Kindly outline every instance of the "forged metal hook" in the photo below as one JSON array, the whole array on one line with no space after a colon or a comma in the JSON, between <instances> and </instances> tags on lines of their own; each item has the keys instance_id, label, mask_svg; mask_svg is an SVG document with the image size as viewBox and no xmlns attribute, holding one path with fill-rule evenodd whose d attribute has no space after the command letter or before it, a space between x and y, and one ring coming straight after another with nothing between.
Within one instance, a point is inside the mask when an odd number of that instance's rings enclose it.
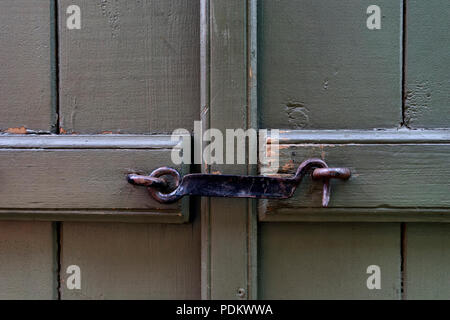
<instances>
[{"instance_id":1,"label":"forged metal hook","mask_svg":"<svg viewBox=\"0 0 450 320\"><path fill-rule=\"evenodd\" d=\"M350 178L351 174L350 169L346 168L329 168L327 164L322 160L313 158L302 162L298 168L294 176L286 178L261 176L222 175L197 173L184 175L182 178L177 170L167 167L162 167L155 170L148 176L144 176L133 174L128 175L128 181L133 184L147 187L151 196L160 203L172 203L187 195L197 196L218 197L252 198L263 199L284 199L292 197L295 191L305 175L312 170L312 179L323 180L323 187L322 206L327 207L329 203L331 190L330 179L340 179L345 180ZM161 177L170 175L174 180L174 188L171 192L165 193L168 187L167 181Z\"/></svg>"}]
</instances>

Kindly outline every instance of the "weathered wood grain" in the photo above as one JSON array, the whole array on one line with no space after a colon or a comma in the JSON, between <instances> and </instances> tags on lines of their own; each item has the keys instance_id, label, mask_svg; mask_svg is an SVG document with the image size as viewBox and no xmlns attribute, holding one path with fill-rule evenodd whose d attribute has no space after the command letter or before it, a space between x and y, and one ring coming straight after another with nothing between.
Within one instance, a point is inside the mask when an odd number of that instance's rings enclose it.
<instances>
[{"instance_id":1,"label":"weathered wood grain","mask_svg":"<svg viewBox=\"0 0 450 320\"><path fill-rule=\"evenodd\" d=\"M98 133L109 131L116 133L166 133L178 128L192 129L194 120L199 120L199 2L188 0L128 1L123 0L77 1L82 13L82 24L80 30L67 30L66 25L66 9L74 1L64 0L59 2L60 78L60 118L61 132Z\"/></svg>"},{"instance_id":2,"label":"weathered wood grain","mask_svg":"<svg viewBox=\"0 0 450 320\"><path fill-rule=\"evenodd\" d=\"M34 1L20 0L5 0L0 2L0 127L0 131L7 131L13 133L25 133L29 131L50 131L56 120L52 113L51 96L51 72L50 59L51 55L50 40L50 0L38 0Z\"/></svg>"},{"instance_id":3,"label":"weathered wood grain","mask_svg":"<svg viewBox=\"0 0 450 320\"><path fill-rule=\"evenodd\" d=\"M450 144L388 144L384 145L372 144L295 144L293 145L282 145L280 152L280 173L285 174L291 174L296 170L299 163L308 158L322 158L332 167L349 167L352 171L352 177L347 181L333 181L330 208L322 212L336 208L388 209L405 208L432 208L439 209L450 208L450 200L448 196L450 189L448 182L450 177L449 161L450 155ZM266 200L260 202L260 211L266 214L277 214L278 209L293 215L300 208L319 208L321 204L321 182L313 182L307 177L302 183L293 198L286 200Z\"/></svg>"},{"instance_id":4,"label":"weathered wood grain","mask_svg":"<svg viewBox=\"0 0 450 320\"><path fill-rule=\"evenodd\" d=\"M405 286L407 299L450 299L450 289L449 285L450 277L450 251L448 247L450 240L450 224L436 224L408 223L406 230L406 277Z\"/></svg>"},{"instance_id":5,"label":"weathered wood grain","mask_svg":"<svg viewBox=\"0 0 450 320\"><path fill-rule=\"evenodd\" d=\"M260 298L265 299L400 299L400 224L337 223L262 223L260 229L259 270L259 278ZM367 278L371 276L365 272L370 265L378 265L381 270L381 290L369 290L366 285Z\"/></svg>"},{"instance_id":6,"label":"weathered wood grain","mask_svg":"<svg viewBox=\"0 0 450 320\"><path fill-rule=\"evenodd\" d=\"M258 55L260 108L261 128L317 129L346 129L389 128L398 127L402 120L401 95L401 42L402 0L381 0L376 3L382 10L382 30L369 30L366 25L366 9L374 3L368 0L334 1L262 0L259 18L259 51Z\"/></svg>"},{"instance_id":7,"label":"weathered wood grain","mask_svg":"<svg viewBox=\"0 0 450 320\"><path fill-rule=\"evenodd\" d=\"M52 299L56 298L57 279L56 266L54 259L55 246L51 222L11 222L1 221L0 226L0 299Z\"/></svg>"},{"instance_id":8,"label":"weathered wood grain","mask_svg":"<svg viewBox=\"0 0 450 320\"><path fill-rule=\"evenodd\" d=\"M61 277L62 299L200 299L200 225L198 219L193 224L179 225L101 223L63 223L62 236L62 270ZM81 270L81 290L68 290L66 282L68 276L65 272L69 265L78 265Z\"/></svg>"},{"instance_id":9,"label":"weathered wood grain","mask_svg":"<svg viewBox=\"0 0 450 320\"><path fill-rule=\"evenodd\" d=\"M449 53L450 41L449 31L450 23L448 17L450 13L450 2L445 0L428 1L411 0L407 1L407 43L406 52L407 56L406 67L406 83L407 87L405 111L405 123L414 128L450 128L450 57Z\"/></svg>"}]
</instances>

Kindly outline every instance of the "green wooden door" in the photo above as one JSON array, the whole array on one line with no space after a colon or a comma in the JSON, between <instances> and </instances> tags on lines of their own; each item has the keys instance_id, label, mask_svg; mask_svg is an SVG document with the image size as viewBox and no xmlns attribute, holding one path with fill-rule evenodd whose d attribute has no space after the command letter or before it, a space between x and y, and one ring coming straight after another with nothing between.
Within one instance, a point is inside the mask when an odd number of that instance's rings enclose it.
<instances>
[{"instance_id":1,"label":"green wooden door","mask_svg":"<svg viewBox=\"0 0 450 320\"><path fill-rule=\"evenodd\" d=\"M448 43L448 16L450 8L448 1L376 1L381 13L380 29L367 28L373 13L366 10L375 3L368 1L279 1L263 0L258 2L258 111L261 127L288 129L282 136L281 165L285 173L291 173L298 161L313 156L323 158L334 166L350 166L354 174L349 183L335 183L332 202L329 209L318 208L317 190L314 185L288 202L268 201L260 207L259 298L329 298L384 299L449 298L448 282L450 278L448 254L449 249L447 217L449 202L449 117L450 89ZM381 289L369 289L366 282L372 273L366 270L373 265L380 267Z\"/></svg>"},{"instance_id":2,"label":"green wooden door","mask_svg":"<svg viewBox=\"0 0 450 320\"><path fill-rule=\"evenodd\" d=\"M371 1L301 1L295 0L213 1L204 3L205 64L203 96L211 127L222 126L225 121L229 127L280 129L280 169L275 171L263 165L259 165L259 172L266 175L293 174L301 161L313 157L322 158L333 166L351 167L354 176L347 182L334 182L330 207L321 209L321 184L308 182L289 200L234 201L212 200L206 211L206 258L208 286L202 288L213 298L317 299L392 299L449 298L448 232L450 140L448 54L447 16L450 9L447 1L378 1L375 9ZM238 172L252 172L253 168L249 166ZM224 172L212 166L209 170ZM374 276L381 281L377 286Z\"/></svg>"},{"instance_id":3,"label":"green wooden door","mask_svg":"<svg viewBox=\"0 0 450 320\"><path fill-rule=\"evenodd\" d=\"M449 298L449 177L450 149L448 24L449 1L379 0L376 4L380 11L379 22L372 2L364 0L339 1L273 0L185 0L131 1L5 0L0 3L0 246L0 298L87 299L350 299L392 299ZM177 143L169 135L178 127L193 132L195 120L202 120L202 129L280 129L280 170L265 166L208 164L175 166L182 172L282 175L292 174L300 162L311 157L323 158L331 166L351 167L354 176L347 182L333 181L330 208L321 208L321 184L305 181L292 199L280 201L215 198L190 199L164 206L151 199L146 190L126 183L128 172L146 173L159 166L172 165L170 153ZM80 7L81 29L67 27L72 5ZM81 272L80 288L70 287L71 266L78 266ZM377 286L374 275L381 278Z\"/></svg>"},{"instance_id":4,"label":"green wooden door","mask_svg":"<svg viewBox=\"0 0 450 320\"><path fill-rule=\"evenodd\" d=\"M200 216L189 212L189 201L163 206L151 199L145 189L132 186L125 180L129 172L147 173L158 166L170 164L170 150L175 144L170 135L175 128L192 129L194 120L199 119L199 42L199 3L195 1L104 1L8 0L0 2L0 130L0 178L1 182L0 209L2 219L15 220L0 222L1 235L0 298L83 299L191 299L200 298ZM74 13L70 5L77 5L81 14L81 29L68 28L68 21ZM81 274L81 287L69 286L68 280L73 272L71 266L79 267Z\"/></svg>"}]
</instances>

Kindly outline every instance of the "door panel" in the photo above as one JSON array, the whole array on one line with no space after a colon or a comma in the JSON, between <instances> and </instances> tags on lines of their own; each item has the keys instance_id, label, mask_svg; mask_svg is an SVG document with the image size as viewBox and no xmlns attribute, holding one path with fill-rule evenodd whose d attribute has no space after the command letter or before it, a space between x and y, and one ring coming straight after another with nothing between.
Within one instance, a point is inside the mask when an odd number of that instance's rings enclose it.
<instances>
[{"instance_id":1,"label":"door panel","mask_svg":"<svg viewBox=\"0 0 450 320\"><path fill-rule=\"evenodd\" d=\"M201 0L202 8L202 89L202 120L204 129L215 128L225 134L225 129L255 127L256 115L248 112L247 105L248 101L247 42L247 2L240 0ZM256 297L256 240L257 226L256 213L252 208L253 203L246 199L235 199L203 198L202 203L202 299L238 299L243 300ZM201 172L221 174L248 174L253 170L246 165L224 165L204 161Z\"/></svg>"},{"instance_id":2,"label":"door panel","mask_svg":"<svg viewBox=\"0 0 450 320\"><path fill-rule=\"evenodd\" d=\"M2 203L2 208L75 208L79 209L88 208L146 209L151 210L165 209L172 210L177 210L178 204L166 206L159 204L149 196L145 188L135 188L127 182L126 177L128 168L136 167L145 168L152 165L149 161L154 161L154 168L160 163L165 163L171 159L167 155L156 152L141 151L129 152L118 150L108 150L104 151L92 150L82 151L78 150L46 151L41 152L26 150L0 153L3 172L2 177L5 199ZM36 182L42 181L39 185L35 183L26 183L31 180ZM86 180L92 182L86 185ZM32 158L32 165L28 164ZM10 171L5 172L8 166Z\"/></svg>"},{"instance_id":3,"label":"door panel","mask_svg":"<svg viewBox=\"0 0 450 320\"><path fill-rule=\"evenodd\" d=\"M448 32L450 25L448 17L450 10L450 2L445 0L430 1L410 0L407 5L407 90L405 114L405 121L411 128L448 128L450 124L449 102L450 98L450 57L448 50L450 43Z\"/></svg>"},{"instance_id":4,"label":"door panel","mask_svg":"<svg viewBox=\"0 0 450 320\"><path fill-rule=\"evenodd\" d=\"M123 0L113 1L63 0L59 2L59 15L63 18L59 20L60 92L60 133L169 133L178 128L192 129L194 120L198 120L199 110L199 2L189 0L127 1ZM70 30L66 28L66 8L73 4L79 5L82 13L82 26L80 30Z\"/></svg>"},{"instance_id":5,"label":"door panel","mask_svg":"<svg viewBox=\"0 0 450 320\"><path fill-rule=\"evenodd\" d=\"M406 282L405 291L407 299L450 299L450 288L448 284L450 280L450 252L448 245L450 242L450 224L436 224L408 223L406 230Z\"/></svg>"},{"instance_id":6,"label":"door panel","mask_svg":"<svg viewBox=\"0 0 450 320\"><path fill-rule=\"evenodd\" d=\"M262 223L260 227L260 243L259 280L260 298L265 299L400 299L401 295L400 276L400 224L342 223ZM369 290L366 283L371 274L367 274L367 268L373 264L381 268L381 290Z\"/></svg>"},{"instance_id":7,"label":"door panel","mask_svg":"<svg viewBox=\"0 0 450 320\"><path fill-rule=\"evenodd\" d=\"M64 222L62 232L62 271L71 265L79 265L82 275L81 290L68 290L65 284L68 275L61 273L62 293L62 299L200 299L200 239L199 224L198 219L191 224L178 225L102 223L74 223Z\"/></svg>"},{"instance_id":8,"label":"door panel","mask_svg":"<svg viewBox=\"0 0 450 320\"><path fill-rule=\"evenodd\" d=\"M330 208L371 208L375 209L386 208L404 210L411 208L430 208L441 209L450 207L449 191L448 182L450 178L450 172L447 166L442 165L448 161L450 154L450 144L398 144L393 133L391 144L360 144L356 143L348 144L333 143L313 144L282 144L280 152L280 169L278 173L289 175L294 175L299 163L308 158L323 158L334 166L351 168L353 174L349 181L333 181ZM304 179L294 197L286 200L267 200L259 201L262 213L276 215L278 211L296 213L301 214L307 212L309 208L321 208L322 183ZM301 140L302 133L298 132L298 139ZM339 132L334 135L339 137Z\"/></svg>"},{"instance_id":9,"label":"door panel","mask_svg":"<svg viewBox=\"0 0 450 320\"><path fill-rule=\"evenodd\" d=\"M130 133L137 134L170 133L177 128L192 130L194 121L199 119L199 1L121 1L77 1L83 14L81 30L68 30L62 18L59 25L60 89L60 132L89 134L108 133ZM62 222L62 270L73 263L79 265L83 274L81 290L70 291L65 287L62 273L62 299L136 299L200 298L200 232L198 223L173 227L160 224L100 224ZM124 144L119 150L76 152L80 157L78 171L93 176L91 186L107 182L91 197L85 196L79 205L88 208L114 208L115 216L112 220L167 222L188 222L189 199L170 205L162 205L152 200L145 188L130 186L124 177L130 170L145 173L162 166L174 166L169 153L174 143L155 143L160 137L142 137L137 150L131 150ZM59 6L60 17L65 16L65 8L74 2L63 0ZM89 163L91 174L85 173L83 163ZM88 185L80 180L80 190ZM126 218L130 213L135 217ZM94 190L83 189L87 193ZM116 216L122 211L122 217Z\"/></svg>"},{"instance_id":10,"label":"door panel","mask_svg":"<svg viewBox=\"0 0 450 320\"><path fill-rule=\"evenodd\" d=\"M62 18L59 25L60 89L60 132L89 134L110 133L129 133L138 134L169 133L178 128L192 130L194 121L199 119L199 1L121 1L77 1L83 14L81 30L67 30ZM200 232L198 223L173 227L160 224L100 224L62 222L62 270L73 263L79 265L83 274L81 290L71 291L64 286L64 274L62 274L62 299L136 299L200 298ZM125 144L116 150L77 153L84 159L79 163L86 161L97 174L93 180L107 184L98 189L106 191L92 197L91 203L85 195L80 205L92 209L104 205L115 210L115 222L122 219L116 215L125 209L123 218L132 213L135 217L131 221L147 221L142 216L153 216L151 222L188 222L188 198L172 205L160 205L150 198L146 188L130 186L124 177L129 170L145 173L162 166L174 166L169 153L174 144L154 145L152 138L148 135L149 143L142 142L138 148L143 150L129 150ZM65 8L74 2L63 0L59 6L60 16L65 16ZM79 182L80 190L87 183Z\"/></svg>"},{"instance_id":11,"label":"door panel","mask_svg":"<svg viewBox=\"0 0 450 320\"><path fill-rule=\"evenodd\" d=\"M390 128L397 127L402 121L401 94L401 59L400 48L401 42L402 0L385 0L376 2L382 9L382 30L370 31L366 26L366 10L373 3L367 0L335 1L261 0L258 21L259 31L258 72L259 90L259 109L262 128L293 129L347 129Z\"/></svg>"},{"instance_id":12,"label":"door panel","mask_svg":"<svg viewBox=\"0 0 450 320\"><path fill-rule=\"evenodd\" d=\"M0 224L0 256L1 260L0 267L0 299L53 299L57 297L57 269L56 250L56 244L51 222L24 222L2 221Z\"/></svg>"},{"instance_id":13,"label":"door panel","mask_svg":"<svg viewBox=\"0 0 450 320\"><path fill-rule=\"evenodd\" d=\"M200 262L199 223L189 219L189 199L170 205L162 205L152 200L146 189L127 184L126 175L132 172L147 173L160 166L172 165L171 150L177 142L170 137L151 133L170 133L177 128L192 129L194 120L199 119L199 1L53 1L35 0L32 5L27 1L3 1L0 5L0 42L2 46L0 95L3 102L0 111L0 130L11 134L0 136L0 218L14 220L31 219L61 221L62 223L0 222L2 233L1 252L3 276L0 285L11 289L2 291L2 297L82 299L89 298L195 298L200 296ZM77 263L81 266L82 289L71 291L66 285L66 267ZM68 5L79 5L81 9L81 30L69 30L66 25ZM31 133L38 130L41 135L15 135L11 133ZM188 166L174 166L184 174L189 170ZM172 228L162 223L188 223ZM105 133L132 133L136 135L113 135ZM139 224L118 224L118 222L135 222ZM90 224L92 220L106 222ZM69 221L84 221L77 224Z\"/></svg>"},{"instance_id":14,"label":"door panel","mask_svg":"<svg viewBox=\"0 0 450 320\"><path fill-rule=\"evenodd\" d=\"M0 2L0 95L1 99L0 118L0 131L15 133L24 133L28 131L44 131L49 132L55 124L56 118L52 112L51 97L51 77L50 54L51 50L50 11L52 0L38 0L34 1L22 0L5 0Z\"/></svg>"},{"instance_id":15,"label":"door panel","mask_svg":"<svg viewBox=\"0 0 450 320\"><path fill-rule=\"evenodd\" d=\"M432 268L441 247L424 252L436 242L447 240L443 232L429 237L426 245L419 245L417 231L408 224L373 224L351 223L333 224L332 221L428 221L449 221L448 186L449 130L414 131L410 128L448 128L448 81L447 29L448 2L436 1L431 5L416 1L378 1L382 16L380 30L369 30L366 25L367 9L373 3L366 1L331 2L327 1L279 1L261 0L258 16L258 99L260 127L281 129L280 152L280 170L260 166L261 173L267 175L292 175L303 160L313 157L324 159L331 167L350 167L353 175L349 181L333 181L330 208L321 208L321 183L304 180L293 198L285 201L264 200L259 202L260 227L259 268L259 296L266 298L360 298L445 297L447 291L436 278L445 276L445 253ZM368 290L364 281L368 276L360 264L373 260L373 253L389 277L387 288L383 283L381 290ZM425 279L424 269L436 270L437 275ZM323 221L323 224L305 224L296 221ZM425 228L421 235L429 235L434 228ZM418 288L430 288L422 296ZM410 259L409 248L416 250ZM401 289L409 291L402 296Z\"/></svg>"},{"instance_id":16,"label":"door panel","mask_svg":"<svg viewBox=\"0 0 450 320\"><path fill-rule=\"evenodd\" d=\"M448 156L446 149L431 145L423 147L408 141L401 145L402 135L395 130L384 132L380 138L374 128L397 128L402 122L402 1L382 1L377 3L382 9L382 29L373 31L366 27L367 9L372 3L368 1L279 1L261 0L258 18L258 109L261 128L281 128L279 146L280 166L275 170L261 165L260 172L266 175L292 175L301 162L309 158L321 158L334 167L348 167L353 171L350 181L333 181L330 208L321 208L322 184L306 177L293 198L281 201L271 200L259 201L260 232L258 253L259 277L259 298L295 299L401 299L402 280L401 265L401 223L362 223L361 221L382 221L378 215L383 208L418 206L434 206L436 201L448 206L445 188L447 179L432 170L423 169L423 153L432 151L440 162ZM374 265L381 268L381 289L370 290L367 286L368 267ZM420 197L423 190L417 176L418 171L424 174L426 188L435 188L436 198L431 199ZM323 221L320 223L300 223L296 221ZM337 223L333 221L359 221ZM432 134L427 140L433 141Z\"/></svg>"},{"instance_id":17,"label":"door panel","mask_svg":"<svg viewBox=\"0 0 450 320\"><path fill-rule=\"evenodd\" d=\"M51 49L51 0L5 0L0 2L0 137L4 137L1 133L49 132L54 129L56 118L52 108ZM56 243L51 222L32 222L0 221L0 299L53 299L57 297L57 274ZM14 162L14 158L10 156L7 162L0 164L0 209L2 216L6 198L2 195L9 187L5 182L5 176ZM11 212L10 217L17 218ZM7 165L7 171L2 169Z\"/></svg>"},{"instance_id":18,"label":"door panel","mask_svg":"<svg viewBox=\"0 0 450 320\"><path fill-rule=\"evenodd\" d=\"M407 4L407 44L406 51L407 59L406 76L407 92L405 104L405 123L412 128L450 128L449 106L450 98L450 58L448 52L450 38L448 34L450 5L449 1L441 0L429 2L410 0ZM405 289L405 295L407 299L450 299L450 293L448 284L450 276L449 272L450 256L448 248L450 225L443 224L407 223L405 231L405 260L406 264ZM448 157L442 161L441 169L449 166ZM448 198L449 187L447 182L446 190Z\"/></svg>"},{"instance_id":19,"label":"door panel","mask_svg":"<svg viewBox=\"0 0 450 320\"><path fill-rule=\"evenodd\" d=\"M155 168L171 163L170 148L177 144L167 136L137 137L92 137L42 138L41 140L33 138L11 136L2 138L3 145L0 145L0 175L2 182L1 192L2 200L1 211L13 210L25 213L32 212L35 218L44 215L54 215L55 218L70 215L75 219L88 216L97 217L138 219L145 217L161 222L184 222L188 220L188 199L169 205L162 205L151 198L145 188L133 186L126 181L127 174L134 173L147 174ZM183 174L188 167L178 168Z\"/></svg>"},{"instance_id":20,"label":"door panel","mask_svg":"<svg viewBox=\"0 0 450 320\"><path fill-rule=\"evenodd\" d=\"M448 228L445 224L418 224L409 222L449 221L449 187L448 73L447 1L439 0L427 5L417 0L378 0L382 13L382 29L370 31L366 26L368 0L350 0L345 2L292 0L207 0L107 1L5 0L0 3L0 132L0 218L14 220L48 220L60 222L0 222L0 288L0 298L88 299L249 298L354 298L359 299L444 298L449 296L446 279ZM259 201L259 223L254 200L205 199L194 201L161 206L150 198L146 189L133 186L126 182L127 172L149 173L154 168L171 164L170 149L177 143L165 135L180 127L190 130L201 116L203 129L266 128L281 129L279 171L260 166L260 175L290 175L305 158L320 157L333 166L351 167L354 176L348 181L333 181L330 208L320 208L321 185L305 179L293 199L282 201ZM199 167L176 166L183 174L191 169L214 173L255 174L255 165L228 166L203 164ZM68 30L66 23L68 5L81 6L81 30ZM81 267L81 290L67 288L67 268L73 264ZM368 267L374 265L381 267L381 290L367 289Z\"/></svg>"}]
</instances>

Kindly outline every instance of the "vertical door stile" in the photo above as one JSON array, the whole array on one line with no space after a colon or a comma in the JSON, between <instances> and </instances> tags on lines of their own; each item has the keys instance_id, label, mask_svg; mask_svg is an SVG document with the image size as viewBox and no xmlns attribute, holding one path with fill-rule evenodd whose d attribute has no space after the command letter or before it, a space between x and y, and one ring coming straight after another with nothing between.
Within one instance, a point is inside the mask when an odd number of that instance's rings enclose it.
<instances>
[{"instance_id":1,"label":"vertical door stile","mask_svg":"<svg viewBox=\"0 0 450 320\"><path fill-rule=\"evenodd\" d=\"M256 1L212 1L202 1L203 18L202 23L202 51L202 85L202 119L210 122L204 128L215 128L225 134L226 129L234 129L238 128L246 130L251 127L256 128L256 82L249 75L249 65L255 66L254 56L249 57L249 48L254 49L254 42L248 42L248 27L253 28L254 24L249 22L249 7L253 15L256 8ZM248 299L256 298L256 214L254 202L244 199L226 199L217 199L203 200L202 215L202 249L203 297L214 299ZM212 164L203 166L203 172L238 174L247 174L256 170L248 165L224 165ZM255 30L251 29L252 39L256 39ZM209 21L209 27L206 27L205 21Z\"/></svg>"}]
</instances>

